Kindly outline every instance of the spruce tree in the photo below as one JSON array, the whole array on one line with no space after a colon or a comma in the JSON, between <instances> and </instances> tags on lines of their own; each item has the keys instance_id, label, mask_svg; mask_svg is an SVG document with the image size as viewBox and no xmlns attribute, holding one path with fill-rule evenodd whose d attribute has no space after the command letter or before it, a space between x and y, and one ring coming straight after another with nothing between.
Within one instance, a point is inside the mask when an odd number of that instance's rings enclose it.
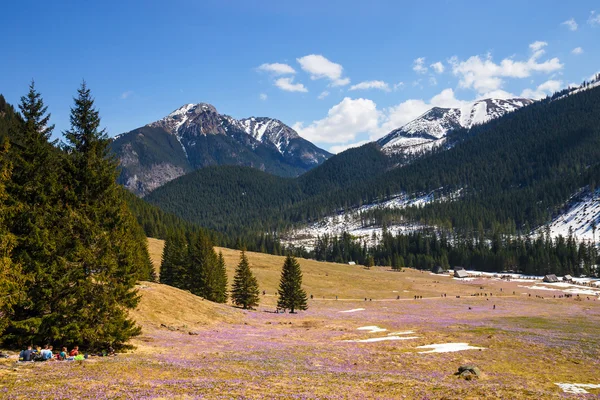
<instances>
[{"instance_id":1,"label":"spruce tree","mask_svg":"<svg viewBox=\"0 0 600 400\"><path fill-rule=\"evenodd\" d=\"M216 301L216 296L215 292L216 284L215 270L217 265L217 257L209 237L202 233L193 236L192 242L189 247L188 291L196 295L201 296L210 301Z\"/></svg>"},{"instance_id":2,"label":"spruce tree","mask_svg":"<svg viewBox=\"0 0 600 400\"><path fill-rule=\"evenodd\" d=\"M50 331L53 319L57 312L54 305L60 298L57 281L64 276L66 266L62 251L67 235L64 228L65 214L61 198L62 193L59 178L61 172L60 155L50 140L53 128L49 123L50 116L41 96L32 81L27 95L22 97L19 107L22 115L23 124L11 139L15 144L10 151L10 157L14 166L11 178L7 185L7 191L13 212L7 221L10 232L16 240L12 252L12 262L21 266L24 277L24 294L18 303L14 305L10 323L3 337L4 343L19 345L33 341L46 340L52 336Z\"/></svg>"},{"instance_id":3,"label":"spruce tree","mask_svg":"<svg viewBox=\"0 0 600 400\"><path fill-rule=\"evenodd\" d=\"M140 333L140 328L128 317L127 309L133 309L140 299L134 285L139 280L153 279L153 270L149 260L147 245L140 227L129 210L122 191L116 182L118 173L116 161L109 154L109 141L104 130L100 128L100 118L89 89L84 82L78 91L74 106L71 110L71 128L64 133L66 141L65 180L66 194L65 203L69 217L69 244L65 256L69 267L64 278L71 289L61 294L63 300L56 303L57 315L53 321L53 338L67 344L77 344L90 348L98 348L110 345L120 347L130 338Z\"/></svg>"},{"instance_id":4,"label":"spruce tree","mask_svg":"<svg viewBox=\"0 0 600 400\"><path fill-rule=\"evenodd\" d=\"M298 310L307 310L307 297L306 293L302 288L302 273L298 262L293 256L288 255L284 263L282 271L278 293L279 297L277 306L281 309L289 309L291 314Z\"/></svg>"},{"instance_id":5,"label":"spruce tree","mask_svg":"<svg viewBox=\"0 0 600 400\"><path fill-rule=\"evenodd\" d=\"M159 283L174 286L175 253L175 243L174 238L171 236L165 240L165 244L162 255L161 265L159 277Z\"/></svg>"},{"instance_id":6,"label":"spruce tree","mask_svg":"<svg viewBox=\"0 0 600 400\"><path fill-rule=\"evenodd\" d=\"M7 203L7 197L5 189L5 184L9 179L11 172L11 164L7 157L9 146L7 138L4 138L2 146L0 149L0 338L6 326L10 323L14 306L19 302L20 298L23 294L23 281L20 266L12 262L11 257L11 253L16 243L16 238L8 230L6 222L11 215L11 211Z\"/></svg>"},{"instance_id":7,"label":"spruce tree","mask_svg":"<svg viewBox=\"0 0 600 400\"><path fill-rule=\"evenodd\" d=\"M239 263L236 269L231 293L231 297L234 304L242 307L245 309L252 308L258 305L259 301L259 289L257 281L250 269L249 263L244 251L242 250Z\"/></svg>"},{"instance_id":8,"label":"spruce tree","mask_svg":"<svg viewBox=\"0 0 600 400\"><path fill-rule=\"evenodd\" d=\"M221 250L218 255L216 273L215 301L219 303L226 303L228 298L227 287L227 277L226 266L224 258Z\"/></svg>"},{"instance_id":9,"label":"spruce tree","mask_svg":"<svg viewBox=\"0 0 600 400\"><path fill-rule=\"evenodd\" d=\"M188 252L188 242L182 232L178 231L169 235L166 239L162 257L160 276L160 283L166 284L175 287L186 290L190 288L188 276L190 268L190 260Z\"/></svg>"}]
</instances>

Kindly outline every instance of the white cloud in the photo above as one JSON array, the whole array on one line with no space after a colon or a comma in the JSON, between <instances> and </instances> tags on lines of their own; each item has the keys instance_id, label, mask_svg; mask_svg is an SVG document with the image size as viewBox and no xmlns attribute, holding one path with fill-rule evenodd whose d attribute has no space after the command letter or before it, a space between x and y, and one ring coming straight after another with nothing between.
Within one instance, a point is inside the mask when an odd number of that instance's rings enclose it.
<instances>
[{"instance_id":1,"label":"white cloud","mask_svg":"<svg viewBox=\"0 0 600 400\"><path fill-rule=\"evenodd\" d=\"M436 86L437 84L437 79L435 77L431 76L429 79L429 82L430 86Z\"/></svg>"},{"instance_id":2,"label":"white cloud","mask_svg":"<svg viewBox=\"0 0 600 400\"><path fill-rule=\"evenodd\" d=\"M346 97L338 104L329 109L327 116L320 120L313 121L310 125L306 126L301 122L297 122L293 127L302 137L310 141L324 143L331 143L344 144L353 141L358 134L374 131L378 128L379 114L376 104L372 100L360 98L354 99Z\"/></svg>"},{"instance_id":3,"label":"white cloud","mask_svg":"<svg viewBox=\"0 0 600 400\"><path fill-rule=\"evenodd\" d=\"M134 94L134 92L130 90L131 91L126 91L121 94L120 98L122 99L126 99L132 95Z\"/></svg>"},{"instance_id":4,"label":"white cloud","mask_svg":"<svg viewBox=\"0 0 600 400\"><path fill-rule=\"evenodd\" d=\"M568 29L572 31L576 31L578 29L578 25L574 18L572 18L568 20L563 22L561 25L565 25Z\"/></svg>"},{"instance_id":5,"label":"white cloud","mask_svg":"<svg viewBox=\"0 0 600 400\"><path fill-rule=\"evenodd\" d=\"M454 75L459 76L459 87L464 88L470 88L475 90L481 94L501 89L504 83L504 78L525 78L530 76L535 72L548 74L562 69L563 65L558 58L554 58L541 62L537 61L544 54L547 43L538 41L533 43L529 46L532 52L530 58L524 61L516 61L512 58L505 58L498 64L496 64L489 53L483 58L479 56L473 56L464 61L459 61L457 57L449 59Z\"/></svg>"},{"instance_id":6,"label":"white cloud","mask_svg":"<svg viewBox=\"0 0 600 400\"><path fill-rule=\"evenodd\" d=\"M443 63L438 61L438 62L435 63L430 65L430 66L436 73L440 74L444 72L445 68L443 64Z\"/></svg>"},{"instance_id":7,"label":"white cloud","mask_svg":"<svg viewBox=\"0 0 600 400\"><path fill-rule=\"evenodd\" d=\"M512 93L499 89L495 90L481 94L477 97L477 100L493 98L494 99L509 99L519 97Z\"/></svg>"},{"instance_id":8,"label":"white cloud","mask_svg":"<svg viewBox=\"0 0 600 400\"><path fill-rule=\"evenodd\" d=\"M264 101L268 99L268 98L267 94L263 93L262 92L259 96L260 100Z\"/></svg>"},{"instance_id":9,"label":"white cloud","mask_svg":"<svg viewBox=\"0 0 600 400\"><path fill-rule=\"evenodd\" d=\"M428 69L424 64L425 62L425 57L421 57L416 59L413 61L413 70L419 74L423 74L427 73Z\"/></svg>"},{"instance_id":10,"label":"white cloud","mask_svg":"<svg viewBox=\"0 0 600 400\"><path fill-rule=\"evenodd\" d=\"M456 98L453 89L448 88L443 90L438 94L432 97L430 101L431 106L446 108L455 108L462 107L470 102L460 100Z\"/></svg>"},{"instance_id":11,"label":"white cloud","mask_svg":"<svg viewBox=\"0 0 600 400\"><path fill-rule=\"evenodd\" d=\"M394 91L399 90L400 90L405 86L404 82L399 82L395 84L394 85L393 87Z\"/></svg>"},{"instance_id":12,"label":"white cloud","mask_svg":"<svg viewBox=\"0 0 600 400\"><path fill-rule=\"evenodd\" d=\"M581 47L577 47L572 50L572 54L576 55L580 55L584 53L583 49Z\"/></svg>"},{"instance_id":13,"label":"white cloud","mask_svg":"<svg viewBox=\"0 0 600 400\"><path fill-rule=\"evenodd\" d=\"M534 55L531 57L536 59L543 55L545 52L544 48L548 46L548 42L539 41L538 41L531 43L529 46Z\"/></svg>"},{"instance_id":14,"label":"white cloud","mask_svg":"<svg viewBox=\"0 0 600 400\"><path fill-rule=\"evenodd\" d=\"M549 80L539 85L536 89L526 89L522 92L521 97L535 99L541 99L556 92L562 88L563 88L563 82L556 80Z\"/></svg>"},{"instance_id":15,"label":"white cloud","mask_svg":"<svg viewBox=\"0 0 600 400\"><path fill-rule=\"evenodd\" d=\"M294 78L292 77L288 77L290 78L280 78L275 81L275 85L281 89L285 91L294 92L308 92L307 88L301 83L293 83Z\"/></svg>"},{"instance_id":16,"label":"white cloud","mask_svg":"<svg viewBox=\"0 0 600 400\"><path fill-rule=\"evenodd\" d=\"M600 14L598 14L594 11L592 11L588 20L588 23L593 26L594 25L600 25Z\"/></svg>"},{"instance_id":17,"label":"white cloud","mask_svg":"<svg viewBox=\"0 0 600 400\"><path fill-rule=\"evenodd\" d=\"M297 59L298 62L304 71L310 74L312 80L315 80L325 78L331 81L332 86L344 86L350 83L350 78L342 78L343 68L340 64L335 63L320 55L311 54Z\"/></svg>"},{"instance_id":18,"label":"white cloud","mask_svg":"<svg viewBox=\"0 0 600 400\"><path fill-rule=\"evenodd\" d=\"M327 97L328 95L329 97L330 92L325 90L326 91L321 92L319 96L318 95L318 99L322 100L323 99Z\"/></svg>"},{"instance_id":19,"label":"white cloud","mask_svg":"<svg viewBox=\"0 0 600 400\"><path fill-rule=\"evenodd\" d=\"M391 91L389 86L386 82L378 80L373 80L375 81L364 81L350 87L350 91L358 90L362 90L375 89L382 90L387 92Z\"/></svg>"},{"instance_id":20,"label":"white cloud","mask_svg":"<svg viewBox=\"0 0 600 400\"><path fill-rule=\"evenodd\" d=\"M351 148L359 147L370 142L370 140L363 140L355 143L331 146L328 151L332 153L337 154L342 152Z\"/></svg>"},{"instance_id":21,"label":"white cloud","mask_svg":"<svg viewBox=\"0 0 600 400\"><path fill-rule=\"evenodd\" d=\"M278 75L295 74L296 72L290 65L281 63L264 63L257 68L258 70L270 73L274 75Z\"/></svg>"},{"instance_id":22,"label":"white cloud","mask_svg":"<svg viewBox=\"0 0 600 400\"><path fill-rule=\"evenodd\" d=\"M344 86L348 85L351 81L350 78L341 78L334 80L331 84L331 86L336 87L340 86Z\"/></svg>"}]
</instances>

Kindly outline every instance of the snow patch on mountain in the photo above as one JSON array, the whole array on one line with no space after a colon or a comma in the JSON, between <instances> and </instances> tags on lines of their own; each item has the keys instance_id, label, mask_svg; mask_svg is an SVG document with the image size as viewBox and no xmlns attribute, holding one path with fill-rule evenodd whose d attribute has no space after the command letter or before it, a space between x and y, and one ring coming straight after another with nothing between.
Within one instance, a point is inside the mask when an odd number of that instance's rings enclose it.
<instances>
[{"instance_id":1,"label":"snow patch on mountain","mask_svg":"<svg viewBox=\"0 0 600 400\"><path fill-rule=\"evenodd\" d=\"M244 132L251 136L259 142L272 144L282 155L288 147L291 139L298 138L299 136L296 131L295 131L280 121L276 119L261 117L253 117L239 120L239 125Z\"/></svg>"},{"instance_id":2,"label":"snow patch on mountain","mask_svg":"<svg viewBox=\"0 0 600 400\"><path fill-rule=\"evenodd\" d=\"M387 154L407 153L417 153L429 151L436 147L444 145L446 136L450 131L461 128L469 129L474 126L483 124L532 103L530 99L516 98L512 99L486 99L477 101L458 108L448 108L434 107L416 119L393 131L377 141Z\"/></svg>"},{"instance_id":3,"label":"snow patch on mountain","mask_svg":"<svg viewBox=\"0 0 600 400\"><path fill-rule=\"evenodd\" d=\"M590 82L586 83L583 84L577 87L572 87L567 93L556 98L554 101L562 99L568 96L570 96L588 90L598 87L600 87L600 74L598 74L595 79Z\"/></svg>"},{"instance_id":4,"label":"snow patch on mountain","mask_svg":"<svg viewBox=\"0 0 600 400\"><path fill-rule=\"evenodd\" d=\"M536 233L540 234L544 233L549 229L551 237L557 237L561 235L566 238L571 232L575 238L580 241L588 241L597 240L600 235L600 229L594 230L594 226L598 226L600 219L600 190L596 190L594 193L584 190L572 197L566 206L565 211L558 216L547 226L543 226L537 229Z\"/></svg>"},{"instance_id":5,"label":"snow patch on mountain","mask_svg":"<svg viewBox=\"0 0 600 400\"><path fill-rule=\"evenodd\" d=\"M376 245L381 238L384 228L365 214L369 211L380 209L404 209L410 207L421 207L433 202L454 201L460 198L462 189L447 195L441 195L441 188L430 193L411 195L399 194L385 201L364 205L354 210L347 212L342 211L324 218L319 221L306 226L295 229L289 232L282 238L282 242L287 245L302 246L309 250L313 249L318 236L331 235L338 236L346 232L371 246ZM406 221L399 223L392 224L386 227L387 231L394 235L414 232L431 227Z\"/></svg>"}]
</instances>

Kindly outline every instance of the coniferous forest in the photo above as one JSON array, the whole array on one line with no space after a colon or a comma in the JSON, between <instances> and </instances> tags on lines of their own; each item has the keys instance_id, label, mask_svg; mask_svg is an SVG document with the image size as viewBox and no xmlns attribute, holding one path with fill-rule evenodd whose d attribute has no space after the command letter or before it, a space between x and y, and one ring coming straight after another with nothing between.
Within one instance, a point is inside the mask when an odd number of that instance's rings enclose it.
<instances>
[{"instance_id":1,"label":"coniferous forest","mask_svg":"<svg viewBox=\"0 0 600 400\"><path fill-rule=\"evenodd\" d=\"M144 233L129 209L123 191L117 184L118 166L108 149L109 140L101 126L101 120L89 88L83 83L76 93L70 116L71 127L63 133L60 145L52 137L54 126L50 124L50 117L41 95L32 82L26 95L21 98L18 112L0 97L0 138L2 153L0 159L0 227L1 237L0 294L1 340L6 345L22 345L28 343L49 343L66 346L79 345L87 349L118 348L141 331L127 315L127 310L134 308L140 300L134 286L138 280L154 280L154 274L148 253Z\"/></svg>"}]
</instances>

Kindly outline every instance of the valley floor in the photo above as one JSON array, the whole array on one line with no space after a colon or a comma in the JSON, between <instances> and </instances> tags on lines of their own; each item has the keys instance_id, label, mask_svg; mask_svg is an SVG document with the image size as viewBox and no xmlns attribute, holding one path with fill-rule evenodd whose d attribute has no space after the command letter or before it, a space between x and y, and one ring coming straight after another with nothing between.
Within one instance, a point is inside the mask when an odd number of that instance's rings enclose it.
<instances>
[{"instance_id":1,"label":"valley floor","mask_svg":"<svg viewBox=\"0 0 600 400\"><path fill-rule=\"evenodd\" d=\"M256 311L245 311L204 301L186 292L152 283L141 284L142 302L134 316L144 328L143 334L134 341L135 351L112 358L98 358L80 362L53 362L14 366L14 361L8 361L0 371L0 398L106 398L307 399L397 399L539 399L597 397L600 392L600 354L600 300L595 296L560 298L561 286L554 291L533 289L535 282L507 281L486 277L465 281L413 270L395 272L382 268L365 269L361 267L301 260L307 294L312 295L308 310L294 315L274 313L276 301L275 294L283 258L249 253L250 262L261 287L261 304ZM482 378L468 381L453 375L462 364L474 364L482 370ZM467 344L479 348L450 352L433 352L420 346L451 343L441 349L458 350ZM231 275L239 252L222 248ZM564 384L588 384L592 386L558 386Z\"/></svg>"}]
</instances>

